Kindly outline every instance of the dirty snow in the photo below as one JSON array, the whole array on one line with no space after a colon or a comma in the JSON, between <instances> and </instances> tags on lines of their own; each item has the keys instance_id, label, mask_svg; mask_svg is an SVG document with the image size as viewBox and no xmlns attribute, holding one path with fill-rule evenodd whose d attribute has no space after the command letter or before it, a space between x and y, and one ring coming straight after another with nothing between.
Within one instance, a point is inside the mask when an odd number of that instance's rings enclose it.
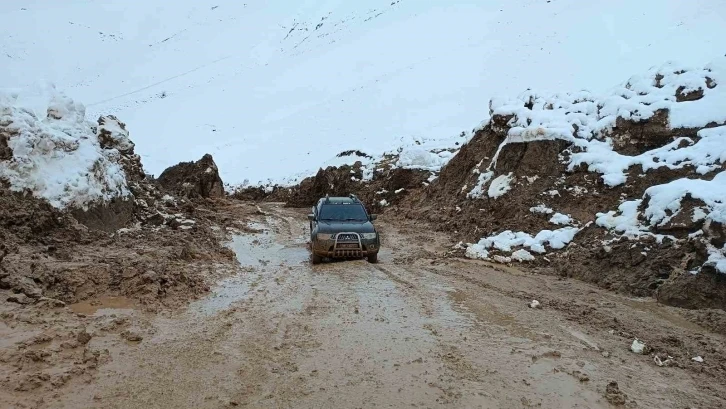
<instances>
[{"instance_id":1,"label":"dirty snow","mask_svg":"<svg viewBox=\"0 0 726 409\"><path fill-rule=\"evenodd\" d=\"M529 251L522 249L521 249L514 251L511 255L511 259L515 261L521 261L519 262L527 261L531 261L535 259L535 258Z\"/></svg>"},{"instance_id":2,"label":"dirty snow","mask_svg":"<svg viewBox=\"0 0 726 409\"><path fill-rule=\"evenodd\" d=\"M530 208L530 212L537 214L550 214L554 213L554 211L543 204L539 204L539 205Z\"/></svg>"},{"instance_id":3,"label":"dirty snow","mask_svg":"<svg viewBox=\"0 0 726 409\"><path fill-rule=\"evenodd\" d=\"M8 135L8 145L13 155L10 160L0 162L0 178L9 182L11 190L19 192L28 191L36 197L46 199L52 206L62 209L68 207L88 208L90 203L107 201L117 197L124 197L130 194L122 167L118 163L121 154L115 149L101 149L93 124L85 119L85 107L50 87L46 87L17 92L0 92L0 127L0 133Z\"/></svg>"},{"instance_id":4,"label":"dirty snow","mask_svg":"<svg viewBox=\"0 0 726 409\"><path fill-rule=\"evenodd\" d=\"M501 175L494 179L491 183L488 190L488 196L495 199L502 196L512 188L511 184L515 178L512 172L505 175Z\"/></svg>"},{"instance_id":5,"label":"dirty snow","mask_svg":"<svg viewBox=\"0 0 726 409\"><path fill-rule=\"evenodd\" d=\"M542 254L546 252L545 244L553 249L563 249L581 229L574 227L564 227L556 230L542 230L533 237L529 234L524 232L513 232L509 230L500 233L496 235L484 238L477 243L469 245L466 253L467 257L474 258L487 258L489 250L494 249L504 252L511 253L515 247L525 247L536 253ZM519 253L519 256L526 257L523 253Z\"/></svg>"},{"instance_id":6,"label":"dirty snow","mask_svg":"<svg viewBox=\"0 0 726 409\"><path fill-rule=\"evenodd\" d=\"M553 215L549 220L550 223L558 225L570 225L574 222L570 215L566 215L558 212Z\"/></svg>"},{"instance_id":7,"label":"dirty snow","mask_svg":"<svg viewBox=\"0 0 726 409\"><path fill-rule=\"evenodd\" d=\"M486 184L490 181L494 173L490 171L486 171L488 172L480 173L477 180L477 184L471 190L467 195L468 198L475 199L482 198L484 194ZM468 187L464 186L462 192Z\"/></svg>"}]
</instances>

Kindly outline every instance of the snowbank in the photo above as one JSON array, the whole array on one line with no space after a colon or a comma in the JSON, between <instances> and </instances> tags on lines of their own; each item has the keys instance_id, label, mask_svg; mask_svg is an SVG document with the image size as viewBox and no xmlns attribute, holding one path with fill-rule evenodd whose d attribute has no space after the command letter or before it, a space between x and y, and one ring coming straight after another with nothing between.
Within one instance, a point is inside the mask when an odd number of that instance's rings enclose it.
<instances>
[{"instance_id":1,"label":"snowbank","mask_svg":"<svg viewBox=\"0 0 726 409\"><path fill-rule=\"evenodd\" d=\"M130 195L123 169L119 163L120 155L119 150L102 148L93 123L85 120L85 107L50 87L39 92L0 92L0 142L5 142L13 154L9 157L0 159L0 178L8 182L12 191L29 192L36 197L45 199L55 208L75 207L85 209L93 202L103 202ZM119 139L118 129L108 133ZM128 146L125 140L116 141Z\"/></svg>"},{"instance_id":2,"label":"snowbank","mask_svg":"<svg viewBox=\"0 0 726 409\"><path fill-rule=\"evenodd\" d=\"M487 170L495 169L498 155L507 144L560 139L572 143L573 148L566 162L570 171L581 165L587 166L589 171L601 174L605 184L612 187L627 182L627 169L640 164L644 171L664 167L676 169L692 166L702 175L718 168L726 159L726 127L722 126L698 131L697 140L687 137L681 137L664 146L649 150L637 155L627 155L616 152L612 132L616 124L626 128L627 123L641 124L649 120L656 121L661 113L666 112L670 129L692 129L714 124L726 124L726 57L720 57L704 68L696 69L669 63L632 78L601 96L585 91L563 94L541 95L530 90L513 99L493 98L489 104L492 117L509 118L507 138L501 145ZM618 141L626 146L629 141Z\"/></svg>"},{"instance_id":3,"label":"snowbank","mask_svg":"<svg viewBox=\"0 0 726 409\"><path fill-rule=\"evenodd\" d=\"M557 230L542 230L534 237L527 233L523 232L513 232L509 230L500 233L496 235L481 239L478 243L469 245L466 251L466 255L471 258L478 258L485 259L489 257L489 249L495 249L504 252L512 252L514 247L525 247L536 253L542 254L546 252L545 244L554 249L562 249L570 242L581 229L574 227L565 227ZM531 260L522 252L517 253L516 259L527 260Z\"/></svg>"}]
</instances>

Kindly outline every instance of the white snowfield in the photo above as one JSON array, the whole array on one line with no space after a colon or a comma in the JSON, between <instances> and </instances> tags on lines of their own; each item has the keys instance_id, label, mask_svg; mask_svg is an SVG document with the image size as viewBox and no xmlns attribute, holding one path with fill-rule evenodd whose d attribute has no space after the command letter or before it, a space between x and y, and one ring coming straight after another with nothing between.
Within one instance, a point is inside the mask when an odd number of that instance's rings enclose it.
<instances>
[{"instance_id":1,"label":"white snowfield","mask_svg":"<svg viewBox=\"0 0 726 409\"><path fill-rule=\"evenodd\" d=\"M722 38L726 37L726 3L719 0L612 0L596 6L581 0L496 0L475 2L466 0L333 0L321 1L245 0L45 1L7 0L0 2L0 87L26 87L44 78L75 99L87 104L90 118L112 113L127 123L147 171L157 175L168 166L212 153L226 183L288 182L315 172L322 163L352 161L357 157L334 158L337 153L356 148L374 157L404 147L400 166L436 169L449 158L433 151L467 140L459 136L487 118L487 100L496 95L511 95L529 87L545 90L588 89L597 94L634 72L641 72L662 61L677 60L701 66L724 51Z\"/></svg>"},{"instance_id":2,"label":"white snowfield","mask_svg":"<svg viewBox=\"0 0 726 409\"><path fill-rule=\"evenodd\" d=\"M87 209L90 203L104 202L117 197L124 197L130 194L123 170L119 164L120 152L115 149L102 149L92 123L85 119L85 107L51 88L32 94L0 93L0 133L8 136L8 147L13 151L11 160L0 161L0 178L9 182L11 190L19 192L29 192L36 197L45 199L53 206L60 209L71 207ZM113 138L125 146L131 143L123 134L112 132ZM112 130L118 127L110 124Z\"/></svg>"},{"instance_id":3,"label":"white snowfield","mask_svg":"<svg viewBox=\"0 0 726 409\"><path fill-rule=\"evenodd\" d=\"M722 171L726 158L726 126L713 126L726 123L726 57L721 56L703 68L693 68L667 63L642 75L631 77L628 81L606 93L599 95L584 91L567 94L540 95L529 90L513 100L493 99L490 106L494 115L511 116L508 135L484 174L490 175L469 192L469 197L480 197L496 165L497 156L506 144L558 139L570 142L579 150L564 159L570 171L580 165L586 165L588 170L601 176L606 185L617 186L628 182L628 168L640 164L644 172L661 167L679 169L687 166L695 168L697 174L710 175L709 179L684 178L648 188L643 197L621 203L618 210L596 214L596 225L631 238L647 235L653 236L659 241L677 238L652 233L649 228L664 225L681 212L681 202L687 196L703 202L704 206L696 209L691 218L709 223L726 223L726 171ZM668 110L670 129L698 129L696 141L683 136L664 146L633 156L624 155L614 151L610 133L618 118L636 121L652 118L660 109ZM533 237L527 233L506 231L484 239L466 249L468 256L488 259L488 250L492 248L508 252L517 246L529 247L543 244L541 237L550 237L552 232L546 230ZM709 244L709 264L714 265L718 271L726 273L726 248L717 248ZM567 216L557 213L549 221L555 224L569 224L573 221ZM675 94L702 93L699 99L678 102ZM530 209L533 213L551 214L555 212L542 204ZM567 236L557 243L568 243L578 231L570 228ZM492 182L489 189L502 190ZM495 178L512 178L510 174ZM542 252L543 246L532 251ZM527 102L533 109L524 107ZM647 198L647 206L641 207Z\"/></svg>"}]
</instances>

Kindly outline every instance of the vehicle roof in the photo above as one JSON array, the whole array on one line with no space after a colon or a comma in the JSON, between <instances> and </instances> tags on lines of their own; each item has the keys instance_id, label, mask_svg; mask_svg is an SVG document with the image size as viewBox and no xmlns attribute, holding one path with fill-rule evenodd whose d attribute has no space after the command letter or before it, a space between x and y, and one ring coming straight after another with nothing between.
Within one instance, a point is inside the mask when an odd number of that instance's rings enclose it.
<instances>
[{"instance_id":1,"label":"vehicle roof","mask_svg":"<svg viewBox=\"0 0 726 409\"><path fill-rule=\"evenodd\" d=\"M361 203L357 200L349 197L330 197L326 198L321 198L319 201L320 204L351 204L356 203L360 204Z\"/></svg>"}]
</instances>

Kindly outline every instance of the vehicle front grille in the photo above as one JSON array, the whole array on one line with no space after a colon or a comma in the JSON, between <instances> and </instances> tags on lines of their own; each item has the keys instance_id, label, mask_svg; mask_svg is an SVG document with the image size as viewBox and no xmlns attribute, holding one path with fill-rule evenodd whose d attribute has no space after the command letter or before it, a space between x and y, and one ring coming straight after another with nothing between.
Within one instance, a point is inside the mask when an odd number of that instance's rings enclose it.
<instances>
[{"instance_id":1,"label":"vehicle front grille","mask_svg":"<svg viewBox=\"0 0 726 409\"><path fill-rule=\"evenodd\" d=\"M359 242L359 237L357 234L353 233L342 233L337 236L337 241L340 242Z\"/></svg>"}]
</instances>

